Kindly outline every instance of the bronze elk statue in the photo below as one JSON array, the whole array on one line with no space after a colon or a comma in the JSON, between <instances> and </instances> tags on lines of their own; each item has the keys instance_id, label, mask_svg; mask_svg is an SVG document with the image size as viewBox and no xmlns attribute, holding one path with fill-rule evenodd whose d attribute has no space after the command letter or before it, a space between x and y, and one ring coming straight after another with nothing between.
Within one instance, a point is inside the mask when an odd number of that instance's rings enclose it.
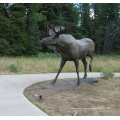
<instances>
[{"instance_id":1,"label":"bronze elk statue","mask_svg":"<svg viewBox=\"0 0 120 120\"><path fill-rule=\"evenodd\" d=\"M42 37L41 44L43 45L47 45L48 47L49 48L55 51L55 53L57 48L60 52L62 58L61 62L60 67L57 74L55 78L51 83L52 84L56 83L56 81L58 77L59 74L64 66L67 60L68 61L73 61L75 64L77 75L78 81L78 85L80 85L79 72L78 70L79 66L79 59L81 59L83 63L84 67L84 72L85 70L84 77L85 78L87 77L87 73L86 71L87 67L86 56L89 56L91 59L89 66L89 70L92 71L92 64L94 48L94 44L92 40L88 38L85 38L77 40L71 35L69 34L64 34L64 33L69 31L77 27L74 25L70 25L66 27L60 27L60 30L58 31L56 31L54 26L53 25L52 23L51 28L52 32L53 30L53 34L47 37L43 38Z\"/></svg>"}]
</instances>

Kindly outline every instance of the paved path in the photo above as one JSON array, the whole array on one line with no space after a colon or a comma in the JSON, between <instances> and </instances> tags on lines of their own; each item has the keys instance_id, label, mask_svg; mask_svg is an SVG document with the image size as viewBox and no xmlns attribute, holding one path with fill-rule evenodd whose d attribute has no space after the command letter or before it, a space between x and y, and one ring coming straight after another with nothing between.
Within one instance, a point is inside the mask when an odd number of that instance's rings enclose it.
<instances>
[{"instance_id":1,"label":"paved path","mask_svg":"<svg viewBox=\"0 0 120 120\"><path fill-rule=\"evenodd\" d=\"M56 73L48 73L46 74L31 74L13 75L0 75L0 116L47 116L47 114L46 114L39 109L31 103L24 97L23 92L25 88L34 83L43 81L48 80L53 80L56 75ZM62 73L59 75L59 79L68 78L76 78L76 73ZM88 77L100 77L100 73L88 73ZM116 78L117 77L120 77L120 73L115 73ZM83 73L80 73L80 76L83 77Z\"/></svg>"}]
</instances>

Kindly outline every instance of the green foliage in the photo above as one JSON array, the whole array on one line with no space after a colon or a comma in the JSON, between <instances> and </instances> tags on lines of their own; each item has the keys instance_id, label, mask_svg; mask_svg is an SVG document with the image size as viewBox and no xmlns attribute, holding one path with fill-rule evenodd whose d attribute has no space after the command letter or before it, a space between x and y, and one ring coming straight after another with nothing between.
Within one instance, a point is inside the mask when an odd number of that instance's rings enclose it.
<instances>
[{"instance_id":1,"label":"green foliage","mask_svg":"<svg viewBox=\"0 0 120 120\"><path fill-rule=\"evenodd\" d=\"M11 48L11 54L14 55L23 55L25 52L27 48L28 41L26 27L26 22L25 13L26 9L24 5L20 3L21 4L17 3L19 4L14 4L10 6L10 13L11 15L10 20L13 22L11 23L12 29L12 34L11 34L13 38L10 40Z\"/></svg>"},{"instance_id":2,"label":"green foliage","mask_svg":"<svg viewBox=\"0 0 120 120\"><path fill-rule=\"evenodd\" d=\"M9 68L10 70L10 72L14 72L17 73L18 71L18 67L13 64L11 64Z\"/></svg>"},{"instance_id":3,"label":"green foliage","mask_svg":"<svg viewBox=\"0 0 120 120\"><path fill-rule=\"evenodd\" d=\"M80 29L82 34L87 37L91 37L92 31L92 19L90 17L90 4L88 3L84 3L82 6L82 11L81 16L82 16L81 20L81 24Z\"/></svg>"},{"instance_id":4,"label":"green foliage","mask_svg":"<svg viewBox=\"0 0 120 120\"><path fill-rule=\"evenodd\" d=\"M28 45L27 54L31 55L36 54L42 49L42 47L40 43L41 36L39 26L38 28L38 23L43 21L46 20L46 16L43 15L42 12L38 12L41 7L42 4L38 3L39 4L35 4L29 3L28 6L29 9L28 10L27 24L28 28L28 40L29 38L28 42L29 41Z\"/></svg>"},{"instance_id":5,"label":"green foliage","mask_svg":"<svg viewBox=\"0 0 120 120\"><path fill-rule=\"evenodd\" d=\"M96 45L96 51L101 54L104 53L104 47L103 47L105 42L104 38L106 33L105 34L105 30L108 25L108 24L110 21L117 25L118 25L120 19L119 15L119 11L120 7L119 9L120 4L118 3L101 3L97 4L99 3L95 3L90 7L92 7L95 14L93 20L93 34L94 32L93 36L90 37L93 38ZM115 46L116 42L115 44L116 40L113 40L115 41L112 45L112 47ZM117 38L117 34L115 37L115 39ZM110 35L110 34L106 36L106 37ZM112 52L112 48L111 51L109 52ZM112 27L111 28L112 30Z\"/></svg>"},{"instance_id":6,"label":"green foliage","mask_svg":"<svg viewBox=\"0 0 120 120\"><path fill-rule=\"evenodd\" d=\"M9 42L5 39L1 38L3 39L0 39L0 55L3 55L1 56L5 55L9 55L10 51L10 49Z\"/></svg>"},{"instance_id":7,"label":"green foliage","mask_svg":"<svg viewBox=\"0 0 120 120\"><path fill-rule=\"evenodd\" d=\"M4 49L6 46L6 50L5 48L3 53L3 51L1 51L0 55L23 55L25 53L27 46L27 39L28 41L27 36L26 25L25 14L26 8L22 5L24 4L14 4L10 6L10 11L9 13L6 9L5 11L5 6L4 8L0 6L0 10L1 10L0 12L7 11L3 14L1 14L0 19L1 23L0 21L0 36L1 40L0 41L3 46Z\"/></svg>"},{"instance_id":8,"label":"green foliage","mask_svg":"<svg viewBox=\"0 0 120 120\"><path fill-rule=\"evenodd\" d=\"M114 77L115 73L114 75L113 70L107 70L105 67L101 74L101 77L105 79L108 79Z\"/></svg>"}]
</instances>

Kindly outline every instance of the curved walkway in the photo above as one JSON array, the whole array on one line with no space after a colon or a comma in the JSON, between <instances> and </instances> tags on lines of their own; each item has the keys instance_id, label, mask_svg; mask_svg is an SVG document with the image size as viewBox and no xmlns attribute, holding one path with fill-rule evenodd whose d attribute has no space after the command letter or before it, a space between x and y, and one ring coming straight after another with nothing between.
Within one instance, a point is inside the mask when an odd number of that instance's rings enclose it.
<instances>
[{"instance_id":1,"label":"curved walkway","mask_svg":"<svg viewBox=\"0 0 120 120\"><path fill-rule=\"evenodd\" d=\"M30 74L12 75L0 75L0 116L47 116L47 114L42 111L35 106L26 99L23 94L24 89L30 85L35 83L47 80L53 80L56 75L56 73L49 73L45 74ZM58 79L71 78L76 78L76 73L61 73ZM100 77L100 73L95 73L91 72L93 73L88 73L88 77ZM115 77L120 77L120 73L115 73ZM81 78L83 75L83 73L80 73Z\"/></svg>"}]
</instances>

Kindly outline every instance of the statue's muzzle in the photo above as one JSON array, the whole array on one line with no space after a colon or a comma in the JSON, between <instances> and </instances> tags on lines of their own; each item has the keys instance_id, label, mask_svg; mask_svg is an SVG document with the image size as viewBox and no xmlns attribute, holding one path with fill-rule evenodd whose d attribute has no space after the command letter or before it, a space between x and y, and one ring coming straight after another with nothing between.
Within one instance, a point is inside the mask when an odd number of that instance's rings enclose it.
<instances>
[{"instance_id":1,"label":"statue's muzzle","mask_svg":"<svg viewBox=\"0 0 120 120\"><path fill-rule=\"evenodd\" d=\"M45 46L43 45L45 45L44 40L41 40L41 45Z\"/></svg>"}]
</instances>

